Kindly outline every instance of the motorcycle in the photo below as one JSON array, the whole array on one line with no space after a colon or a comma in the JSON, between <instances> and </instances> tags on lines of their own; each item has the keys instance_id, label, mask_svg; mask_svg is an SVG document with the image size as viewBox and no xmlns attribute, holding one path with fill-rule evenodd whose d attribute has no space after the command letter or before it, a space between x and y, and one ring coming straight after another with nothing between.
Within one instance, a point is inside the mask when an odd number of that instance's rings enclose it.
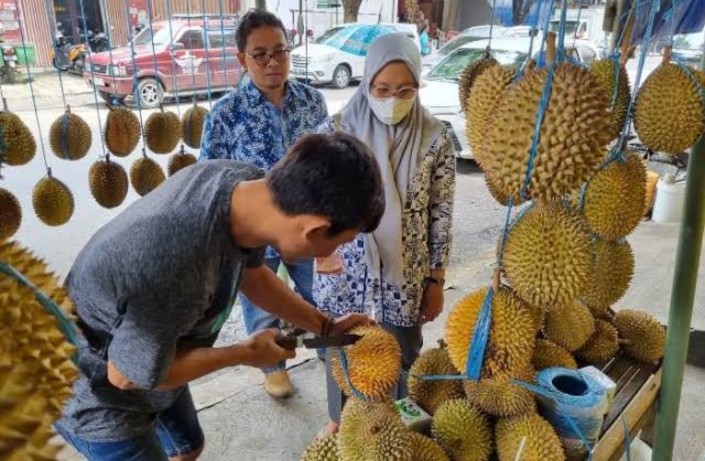
<instances>
[{"instance_id":1,"label":"motorcycle","mask_svg":"<svg viewBox=\"0 0 705 461\"><path fill-rule=\"evenodd\" d=\"M70 71L82 75L85 64L86 45L83 43L73 44L65 37L61 31L57 30L55 34L54 46L50 54L53 66L58 70L63 72Z\"/></svg>"}]
</instances>

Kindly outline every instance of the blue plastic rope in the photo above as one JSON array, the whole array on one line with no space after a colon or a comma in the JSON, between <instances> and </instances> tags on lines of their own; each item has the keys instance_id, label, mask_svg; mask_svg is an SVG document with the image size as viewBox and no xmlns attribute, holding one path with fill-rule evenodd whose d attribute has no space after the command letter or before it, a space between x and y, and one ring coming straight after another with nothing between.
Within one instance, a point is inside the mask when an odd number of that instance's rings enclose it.
<instances>
[{"instance_id":1,"label":"blue plastic rope","mask_svg":"<svg viewBox=\"0 0 705 461\"><path fill-rule=\"evenodd\" d=\"M64 159L70 158L70 155L68 151L68 130L69 114L65 112L62 116L61 129L62 136L61 137L61 157Z\"/></svg>"},{"instance_id":2,"label":"blue plastic rope","mask_svg":"<svg viewBox=\"0 0 705 461\"><path fill-rule=\"evenodd\" d=\"M631 438L629 430L623 414L622 413L621 418L620 418L623 424L624 431L625 447L625 452L627 460L627 461L631 461L632 460L631 451Z\"/></svg>"},{"instance_id":3,"label":"blue plastic rope","mask_svg":"<svg viewBox=\"0 0 705 461\"><path fill-rule=\"evenodd\" d=\"M502 233L502 237L500 241L500 246L497 257L497 261L498 265L502 264L504 251L508 237L510 228L511 219L511 215L513 210L514 202L513 198L510 198L507 204L507 211L503 228Z\"/></svg>"},{"instance_id":4,"label":"blue plastic rope","mask_svg":"<svg viewBox=\"0 0 705 461\"><path fill-rule=\"evenodd\" d=\"M209 109L212 110L212 90L210 78L210 73L211 63L209 51L209 39L207 31L208 31L208 21L206 17L205 10L206 12L205 4L205 0L201 0L201 7L203 14L203 19L204 23L203 30L203 36L205 47L205 67L207 86L208 91L207 92L208 97Z\"/></svg>"},{"instance_id":5,"label":"blue plastic rope","mask_svg":"<svg viewBox=\"0 0 705 461\"><path fill-rule=\"evenodd\" d=\"M347 359L346 355L342 348L337 348L338 355L345 380L346 383L350 389L353 396L363 401L368 401L369 399L363 394L356 389L351 380L349 376L349 371Z\"/></svg>"},{"instance_id":6,"label":"blue plastic rope","mask_svg":"<svg viewBox=\"0 0 705 461\"><path fill-rule=\"evenodd\" d=\"M478 381L480 378L490 331L492 316L492 307L494 295L494 288L490 287L486 296L472 335L466 365L466 376L473 380Z\"/></svg>"},{"instance_id":7,"label":"blue plastic rope","mask_svg":"<svg viewBox=\"0 0 705 461\"><path fill-rule=\"evenodd\" d=\"M181 119L180 104L180 100L178 87L176 77L176 67L175 60L171 58L172 72L172 83L176 102L177 110L177 115L179 119ZM173 44L174 34L173 30L172 19L171 0L166 1L166 7L167 11L169 32L170 36L169 41L169 45L172 46Z\"/></svg>"},{"instance_id":8,"label":"blue plastic rope","mask_svg":"<svg viewBox=\"0 0 705 461\"><path fill-rule=\"evenodd\" d=\"M55 24L51 14L49 12L54 10L49 1L50 0L45 0L45 11L47 18L48 23L50 30L50 34L54 34L57 28ZM67 103L65 93L62 74L57 65L56 68L57 74L59 79L61 94L63 102L63 106L66 107ZM58 55L58 51L54 40L52 40L54 50L55 60Z\"/></svg>"},{"instance_id":9,"label":"blue plastic rope","mask_svg":"<svg viewBox=\"0 0 705 461\"><path fill-rule=\"evenodd\" d=\"M137 70L135 58L135 52L133 39L132 28L128 27L128 39L130 43L133 73L133 92L138 111L142 135L141 138L144 147L145 139L144 126L142 113L141 100L139 93L139 85L137 77ZM124 0L127 23L130 24L130 9L128 0ZM155 30L151 30L152 36Z\"/></svg>"}]
</instances>

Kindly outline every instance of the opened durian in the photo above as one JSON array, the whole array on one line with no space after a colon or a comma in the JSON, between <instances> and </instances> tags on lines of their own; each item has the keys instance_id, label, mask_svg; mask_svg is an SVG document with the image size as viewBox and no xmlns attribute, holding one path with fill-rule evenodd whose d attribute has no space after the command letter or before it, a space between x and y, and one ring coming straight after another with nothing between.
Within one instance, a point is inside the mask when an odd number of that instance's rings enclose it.
<instances>
[{"instance_id":1,"label":"opened durian","mask_svg":"<svg viewBox=\"0 0 705 461\"><path fill-rule=\"evenodd\" d=\"M631 247L627 241L613 242L597 239L592 241L593 259L591 273L580 298L588 305L601 306L608 306L612 305L621 299L629 288L634 272L635 261Z\"/></svg>"},{"instance_id":2,"label":"opened durian","mask_svg":"<svg viewBox=\"0 0 705 461\"><path fill-rule=\"evenodd\" d=\"M618 331L612 324L605 320L599 319L595 319L595 325L596 329L595 333L582 348L576 352L576 356L586 362L593 364L601 364L609 360L616 355L619 349L619 344Z\"/></svg>"},{"instance_id":3,"label":"opened durian","mask_svg":"<svg viewBox=\"0 0 705 461\"><path fill-rule=\"evenodd\" d=\"M189 153L185 153L185 151L182 144L180 151L172 156L169 161L167 170L169 178L175 174L182 169L194 164L198 162L195 156Z\"/></svg>"},{"instance_id":4,"label":"opened durian","mask_svg":"<svg viewBox=\"0 0 705 461\"><path fill-rule=\"evenodd\" d=\"M573 355L564 348L548 340L542 339L538 339L532 360L532 364L535 369L540 371L546 368L557 367L561 367L573 369L577 369L577 364Z\"/></svg>"},{"instance_id":5,"label":"opened durian","mask_svg":"<svg viewBox=\"0 0 705 461\"><path fill-rule=\"evenodd\" d=\"M477 408L465 399L455 399L447 401L440 406L433 418L431 432L434 439L450 456L453 461L484 461L488 460L493 450L493 441L492 430L488 418Z\"/></svg>"},{"instance_id":6,"label":"opened durian","mask_svg":"<svg viewBox=\"0 0 705 461\"><path fill-rule=\"evenodd\" d=\"M208 110L196 105L194 101L194 105L187 110L186 110L182 117L181 130L182 128L182 139L187 146L198 150L200 147L204 126Z\"/></svg>"},{"instance_id":7,"label":"opened durian","mask_svg":"<svg viewBox=\"0 0 705 461\"><path fill-rule=\"evenodd\" d=\"M566 458L559 438L552 426L544 419L537 414L533 413L517 417L499 420L495 427L497 452L500 461L516 461L519 450L523 444L520 460L525 461L564 461Z\"/></svg>"},{"instance_id":8,"label":"opened durian","mask_svg":"<svg viewBox=\"0 0 705 461\"><path fill-rule=\"evenodd\" d=\"M337 435L333 434L327 434L327 435L317 438L307 447L303 453L300 461L339 461L337 442Z\"/></svg>"},{"instance_id":9,"label":"opened durian","mask_svg":"<svg viewBox=\"0 0 705 461\"><path fill-rule=\"evenodd\" d=\"M9 238L15 234L21 225L22 219L22 213L20 204L16 197L9 191L3 188L0 188L0 241Z\"/></svg>"},{"instance_id":10,"label":"opened durian","mask_svg":"<svg viewBox=\"0 0 705 461\"><path fill-rule=\"evenodd\" d=\"M705 84L705 73L692 69L687 71L678 64L664 63L654 70L639 88L634 115L634 125L639 139L648 147L654 151L677 154L693 146L702 135L705 128L705 103L700 90Z\"/></svg>"},{"instance_id":11,"label":"opened durian","mask_svg":"<svg viewBox=\"0 0 705 461\"><path fill-rule=\"evenodd\" d=\"M621 345L628 354L639 361L650 363L658 360L663 357L665 346L666 334L665 330L655 317L645 312L636 310L625 309L617 312L614 319L614 324L619 333L619 337L623 340Z\"/></svg>"},{"instance_id":12,"label":"opened durian","mask_svg":"<svg viewBox=\"0 0 705 461\"><path fill-rule=\"evenodd\" d=\"M31 131L23 122L18 115L9 111L5 105L4 111L0 111L0 146L4 147L0 152L0 164L4 164L12 166L18 166L27 164L34 158L36 151L36 141Z\"/></svg>"},{"instance_id":13,"label":"opened durian","mask_svg":"<svg viewBox=\"0 0 705 461\"><path fill-rule=\"evenodd\" d=\"M470 63L463 71L460 76L458 84L459 97L460 105L463 111L467 110L468 99L474 84L481 75L488 70L499 63L491 56L487 55Z\"/></svg>"},{"instance_id":14,"label":"opened durian","mask_svg":"<svg viewBox=\"0 0 705 461\"><path fill-rule=\"evenodd\" d=\"M401 348L395 337L380 327L375 326L353 328L350 333L363 336L355 344L341 348L345 356L348 367L348 377L353 387L367 398L375 401L384 400L399 380L401 371ZM342 368L338 351L333 351L331 363L331 371L339 387L349 396L354 394L351 390Z\"/></svg>"},{"instance_id":15,"label":"opened durian","mask_svg":"<svg viewBox=\"0 0 705 461\"><path fill-rule=\"evenodd\" d=\"M583 212L592 231L600 237L609 240L616 240L630 234L639 224L643 215L646 190L646 170L641 160L636 155L629 153L626 157L626 163L618 160L612 162L596 174L590 181L585 192Z\"/></svg>"},{"instance_id":16,"label":"opened durian","mask_svg":"<svg viewBox=\"0 0 705 461\"><path fill-rule=\"evenodd\" d=\"M573 302L562 306L553 308L547 312L545 319L543 331L546 338L564 348L570 352L574 352L584 346L590 338L595 332L595 321L590 310L584 304L577 302Z\"/></svg>"},{"instance_id":17,"label":"opened durian","mask_svg":"<svg viewBox=\"0 0 705 461\"><path fill-rule=\"evenodd\" d=\"M91 193L97 202L102 206L106 208L114 208L122 204L127 194L128 188L128 179L127 174L122 166L106 158L105 160L100 160L94 163L89 171L89 185Z\"/></svg>"},{"instance_id":18,"label":"opened durian","mask_svg":"<svg viewBox=\"0 0 705 461\"><path fill-rule=\"evenodd\" d=\"M445 348L435 348L426 351L419 356L409 370L409 376L407 384L409 397L432 416L441 404L448 400L463 396L462 382L458 380L424 380L422 376L435 375L453 375L458 374Z\"/></svg>"},{"instance_id":19,"label":"opened durian","mask_svg":"<svg viewBox=\"0 0 705 461\"><path fill-rule=\"evenodd\" d=\"M465 392L468 400L489 415L500 417L509 417L528 413L536 410L536 404L533 394L525 388L515 383L515 379L532 384L535 380L535 372L529 365L527 368L515 373L498 375L493 377L483 377L478 381L467 380L463 382Z\"/></svg>"},{"instance_id":20,"label":"opened durian","mask_svg":"<svg viewBox=\"0 0 705 461\"><path fill-rule=\"evenodd\" d=\"M451 461L445 451L435 441L416 432L412 432L411 435L414 447L413 449L414 453L413 461Z\"/></svg>"},{"instance_id":21,"label":"opened durian","mask_svg":"<svg viewBox=\"0 0 705 461\"><path fill-rule=\"evenodd\" d=\"M510 230L504 250L503 263L506 275L514 291L529 304L546 308L557 305L564 305L573 302L582 292L588 280L591 263L590 238L587 226L582 216L566 207L560 201L545 205L538 205L524 213Z\"/></svg>"},{"instance_id":22,"label":"opened durian","mask_svg":"<svg viewBox=\"0 0 705 461\"><path fill-rule=\"evenodd\" d=\"M139 119L132 111L124 107L115 107L111 106L105 123L105 142L110 153L120 157L124 157L130 155L135 149L141 137L141 128Z\"/></svg>"},{"instance_id":23,"label":"opened durian","mask_svg":"<svg viewBox=\"0 0 705 461\"><path fill-rule=\"evenodd\" d=\"M157 162L145 156L143 156L134 162L130 170L130 181L134 189L140 196L144 196L159 186L166 178L163 171Z\"/></svg>"},{"instance_id":24,"label":"opened durian","mask_svg":"<svg viewBox=\"0 0 705 461\"><path fill-rule=\"evenodd\" d=\"M145 142L148 148L153 152L159 154L164 154L172 152L177 146L180 138L181 130L181 123L177 115L171 111L165 112L162 110L151 114L146 121L144 129L145 133Z\"/></svg>"},{"instance_id":25,"label":"opened durian","mask_svg":"<svg viewBox=\"0 0 705 461\"><path fill-rule=\"evenodd\" d=\"M38 182L33 191L32 198L33 207L36 215L41 221L50 226L59 226L64 224L69 221L74 211L74 200L73 195L69 188L61 181L49 174Z\"/></svg>"},{"instance_id":26,"label":"opened durian","mask_svg":"<svg viewBox=\"0 0 705 461\"><path fill-rule=\"evenodd\" d=\"M617 60L611 59L601 59L593 62L589 68L597 83L605 92L609 98L610 118L609 133L612 140L620 136L625 123L630 101L630 91L629 78L626 69Z\"/></svg>"},{"instance_id":27,"label":"opened durian","mask_svg":"<svg viewBox=\"0 0 705 461\"><path fill-rule=\"evenodd\" d=\"M71 112L70 107L67 106L65 113L58 118L50 127L49 140L50 146L54 154L61 159L70 160L78 160L84 158L90 149L92 141L92 132L90 126L79 116Z\"/></svg>"}]
</instances>

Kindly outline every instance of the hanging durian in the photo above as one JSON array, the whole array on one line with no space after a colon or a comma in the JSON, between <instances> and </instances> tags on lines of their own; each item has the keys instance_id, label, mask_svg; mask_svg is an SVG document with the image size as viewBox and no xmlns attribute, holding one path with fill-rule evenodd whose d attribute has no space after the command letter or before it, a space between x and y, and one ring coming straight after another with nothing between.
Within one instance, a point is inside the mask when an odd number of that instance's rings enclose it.
<instances>
[{"instance_id":1,"label":"hanging durian","mask_svg":"<svg viewBox=\"0 0 705 461\"><path fill-rule=\"evenodd\" d=\"M465 112L467 108L468 99L474 84L482 74L498 64L498 62L491 55L487 54L479 59L472 61L463 71L460 75L458 83L459 99L461 109Z\"/></svg>"},{"instance_id":2,"label":"hanging durian","mask_svg":"<svg viewBox=\"0 0 705 461\"><path fill-rule=\"evenodd\" d=\"M591 179L587 186L584 197L583 212L592 231L597 235L607 240L617 240L629 234L636 229L643 216L646 190L646 171L643 163L635 154L627 153L625 163L618 159L611 162Z\"/></svg>"},{"instance_id":3,"label":"hanging durian","mask_svg":"<svg viewBox=\"0 0 705 461\"><path fill-rule=\"evenodd\" d=\"M23 122L18 115L9 111L6 100L3 97L3 109L0 113L0 164L4 164L12 166L18 166L27 164L34 158L36 151L36 141L31 131Z\"/></svg>"},{"instance_id":4,"label":"hanging durian","mask_svg":"<svg viewBox=\"0 0 705 461\"><path fill-rule=\"evenodd\" d=\"M493 451L493 444L492 429L487 417L465 399L455 399L447 401L440 406L433 418L431 432L434 439L450 456L452 460L475 461L484 461L488 460Z\"/></svg>"},{"instance_id":5,"label":"hanging durian","mask_svg":"<svg viewBox=\"0 0 705 461\"><path fill-rule=\"evenodd\" d=\"M619 137L625 124L630 101L630 88L628 75L626 69L618 60L610 59L601 59L593 62L590 66L590 71L594 77L596 82L605 92L609 98L610 115L609 132L611 139Z\"/></svg>"},{"instance_id":6,"label":"hanging durian","mask_svg":"<svg viewBox=\"0 0 705 461\"><path fill-rule=\"evenodd\" d=\"M182 144L180 151L172 156L169 161L167 170L169 178L175 174L182 169L194 164L198 162L195 156L189 153L186 153Z\"/></svg>"},{"instance_id":7,"label":"hanging durian","mask_svg":"<svg viewBox=\"0 0 705 461\"><path fill-rule=\"evenodd\" d=\"M72 192L63 182L52 176L51 171L49 171L47 176L41 179L34 188L32 195L32 202L35 213L41 221L50 226L59 226L64 224L69 221L74 211L74 200Z\"/></svg>"},{"instance_id":8,"label":"hanging durian","mask_svg":"<svg viewBox=\"0 0 705 461\"><path fill-rule=\"evenodd\" d=\"M160 107L160 111L152 113L148 118L144 127L146 146L153 152L159 154L171 153L177 146L180 138L181 130L181 123L177 115L171 111L166 112Z\"/></svg>"},{"instance_id":9,"label":"hanging durian","mask_svg":"<svg viewBox=\"0 0 705 461\"><path fill-rule=\"evenodd\" d=\"M153 190L166 180L166 178L163 171L157 162L145 156L143 156L135 161L132 165L130 171L130 181L134 189L140 196L144 196Z\"/></svg>"},{"instance_id":10,"label":"hanging durian","mask_svg":"<svg viewBox=\"0 0 705 461\"><path fill-rule=\"evenodd\" d=\"M578 298L587 283L591 264L590 237L584 217L569 209L561 201L545 205L538 205L525 212L509 231L503 257L503 263L506 274L514 291L529 304L546 308L557 305L566 305Z\"/></svg>"},{"instance_id":11,"label":"hanging durian","mask_svg":"<svg viewBox=\"0 0 705 461\"><path fill-rule=\"evenodd\" d=\"M410 369L407 385L409 397L431 415L435 413L438 407L446 401L463 396L462 384L460 380L427 380L422 377L429 375L454 375L458 373L450 359L445 348L440 347L425 351L418 357Z\"/></svg>"},{"instance_id":12,"label":"hanging durian","mask_svg":"<svg viewBox=\"0 0 705 461\"><path fill-rule=\"evenodd\" d=\"M182 128L182 139L187 146L194 149L199 149L200 147L204 126L208 110L197 105L194 100L194 105L185 111L182 117L181 130Z\"/></svg>"},{"instance_id":13,"label":"hanging durian","mask_svg":"<svg viewBox=\"0 0 705 461\"><path fill-rule=\"evenodd\" d=\"M509 417L529 413L536 410L536 404L533 393L515 382L518 381L533 383L535 379L535 371L529 366L522 370L509 374L503 374L491 377L483 377L478 381L467 380L463 382L465 392L469 401L487 414L498 417Z\"/></svg>"},{"instance_id":14,"label":"hanging durian","mask_svg":"<svg viewBox=\"0 0 705 461\"><path fill-rule=\"evenodd\" d=\"M547 312L545 319L543 331L546 338L564 348L570 352L574 352L584 346L590 338L595 332L595 321L589 309L584 305L578 302L572 302L562 306L556 306Z\"/></svg>"},{"instance_id":15,"label":"hanging durian","mask_svg":"<svg viewBox=\"0 0 705 461\"><path fill-rule=\"evenodd\" d=\"M600 319L596 319L595 322L596 329L595 333L582 348L576 351L576 356L582 360L591 364L601 364L608 361L615 356L619 349L619 344L618 331L612 324L605 320Z\"/></svg>"},{"instance_id":16,"label":"hanging durian","mask_svg":"<svg viewBox=\"0 0 705 461\"><path fill-rule=\"evenodd\" d=\"M520 460L525 461L564 461L566 458L559 438L552 426L544 419L537 414L527 414L527 415L499 420L495 427L497 450L499 461L516 461L519 450L523 444Z\"/></svg>"},{"instance_id":17,"label":"hanging durian","mask_svg":"<svg viewBox=\"0 0 705 461\"><path fill-rule=\"evenodd\" d=\"M91 193L97 202L102 206L106 208L114 208L122 204L127 194L128 188L128 179L127 174L122 166L112 161L107 156L105 160L99 160L92 165L89 174L89 185Z\"/></svg>"},{"instance_id":18,"label":"hanging durian","mask_svg":"<svg viewBox=\"0 0 705 461\"><path fill-rule=\"evenodd\" d=\"M120 157L124 157L130 155L135 149L141 137L141 128L139 119L132 111L124 107L117 107L109 106L109 112L105 124L105 142L110 153Z\"/></svg>"},{"instance_id":19,"label":"hanging durian","mask_svg":"<svg viewBox=\"0 0 705 461\"><path fill-rule=\"evenodd\" d=\"M303 453L300 461L339 461L337 445L337 436L334 434L329 434L322 437L317 438L307 447Z\"/></svg>"},{"instance_id":20,"label":"hanging durian","mask_svg":"<svg viewBox=\"0 0 705 461\"><path fill-rule=\"evenodd\" d=\"M577 364L573 355L565 349L557 344L545 339L538 339L532 360L532 364L535 369L539 371L546 368L557 367L561 367L573 369L577 369Z\"/></svg>"},{"instance_id":21,"label":"hanging durian","mask_svg":"<svg viewBox=\"0 0 705 461\"><path fill-rule=\"evenodd\" d=\"M58 118L50 127L49 140L50 146L54 154L61 159L70 160L79 160L86 156L91 146L92 140L92 132L90 126L79 116L71 112L70 106L67 106L65 113Z\"/></svg>"},{"instance_id":22,"label":"hanging durian","mask_svg":"<svg viewBox=\"0 0 705 461\"><path fill-rule=\"evenodd\" d=\"M635 261L631 247L627 241L611 242L600 239L594 239L592 243L593 259L589 279L582 293L581 298L588 306L611 306L624 296L631 282L634 272Z\"/></svg>"},{"instance_id":23,"label":"hanging durian","mask_svg":"<svg viewBox=\"0 0 705 461\"><path fill-rule=\"evenodd\" d=\"M348 368L348 377L356 391L362 393L366 398L376 401L386 399L389 393L399 381L401 370L401 348L395 337L377 325L353 328L350 333L362 336L355 344L341 348L346 357ZM332 373L339 387L349 396L354 394L350 388L341 365L338 350L332 354L331 367Z\"/></svg>"},{"instance_id":24,"label":"hanging durian","mask_svg":"<svg viewBox=\"0 0 705 461\"><path fill-rule=\"evenodd\" d=\"M3 188L0 188L0 241L9 238L15 234L21 225L22 219L22 213L20 204L16 197L9 191Z\"/></svg>"},{"instance_id":25,"label":"hanging durian","mask_svg":"<svg viewBox=\"0 0 705 461\"><path fill-rule=\"evenodd\" d=\"M650 363L659 360L664 354L666 335L665 330L655 317L645 312L636 310L625 309L617 312L614 318L614 324L618 331L623 349L631 356L640 361Z\"/></svg>"}]
</instances>

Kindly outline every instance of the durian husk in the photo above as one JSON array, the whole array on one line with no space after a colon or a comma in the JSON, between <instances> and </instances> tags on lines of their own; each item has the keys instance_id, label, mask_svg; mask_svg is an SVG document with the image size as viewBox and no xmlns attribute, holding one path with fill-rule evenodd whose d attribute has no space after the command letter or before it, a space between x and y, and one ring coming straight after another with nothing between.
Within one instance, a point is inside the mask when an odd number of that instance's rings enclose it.
<instances>
[{"instance_id":1,"label":"durian husk","mask_svg":"<svg viewBox=\"0 0 705 461\"><path fill-rule=\"evenodd\" d=\"M466 112L468 105L468 99L475 82L485 72L499 63L492 56L485 56L470 63L463 71L460 76L458 84L459 98L461 109Z\"/></svg>"},{"instance_id":2,"label":"durian husk","mask_svg":"<svg viewBox=\"0 0 705 461\"><path fill-rule=\"evenodd\" d=\"M564 348L570 352L574 352L583 347L595 332L595 323L594 318L591 312L584 304L577 302L573 302L563 306L554 308L548 311L545 318L543 332L546 338Z\"/></svg>"},{"instance_id":3,"label":"durian husk","mask_svg":"<svg viewBox=\"0 0 705 461\"><path fill-rule=\"evenodd\" d=\"M89 185L91 193L98 204L105 208L114 208L122 204L128 192L128 179L127 174L122 166L106 158L107 159L97 161L92 165L89 171Z\"/></svg>"},{"instance_id":4,"label":"durian husk","mask_svg":"<svg viewBox=\"0 0 705 461\"><path fill-rule=\"evenodd\" d=\"M135 191L142 197L157 188L160 184L167 179L162 169L157 162L145 156L143 156L133 163L130 170L130 181Z\"/></svg>"},{"instance_id":5,"label":"durian husk","mask_svg":"<svg viewBox=\"0 0 705 461\"><path fill-rule=\"evenodd\" d=\"M348 367L348 377L356 391L373 401L379 401L386 400L389 393L399 381L401 370L401 348L395 337L390 333L378 326L365 326L352 329L350 333L362 336L355 344L343 347ZM336 382L346 395L350 396L354 394L347 381L337 351L332 354L331 365L331 371Z\"/></svg>"},{"instance_id":6,"label":"durian husk","mask_svg":"<svg viewBox=\"0 0 705 461\"><path fill-rule=\"evenodd\" d=\"M605 320L600 319L596 319L595 322L596 329L595 333L582 348L576 351L576 356L583 361L591 364L598 365L606 362L616 355L619 349L619 342L618 331L612 324Z\"/></svg>"},{"instance_id":7,"label":"durian husk","mask_svg":"<svg viewBox=\"0 0 705 461\"><path fill-rule=\"evenodd\" d=\"M539 371L547 368L556 367L560 367L572 369L577 369L577 364L575 359L571 353L562 347L548 340L542 339L538 339L532 360L532 364L535 369Z\"/></svg>"},{"instance_id":8,"label":"durian husk","mask_svg":"<svg viewBox=\"0 0 705 461\"><path fill-rule=\"evenodd\" d=\"M433 417L431 432L434 439L450 456L452 460L475 461L484 461L488 460L493 451L493 437L491 425L487 417L480 410L465 399L455 399L444 402Z\"/></svg>"},{"instance_id":9,"label":"durian husk","mask_svg":"<svg viewBox=\"0 0 705 461\"><path fill-rule=\"evenodd\" d=\"M519 417L500 419L495 426L497 453L500 461L515 461L523 440L523 448L520 460L525 461L564 461L566 458L559 438L552 426L544 419L534 412Z\"/></svg>"},{"instance_id":10,"label":"durian husk","mask_svg":"<svg viewBox=\"0 0 705 461\"><path fill-rule=\"evenodd\" d=\"M617 240L629 234L636 229L643 216L646 190L646 171L644 165L636 155L628 153L626 157L626 162L615 160L597 173L590 181L585 192L583 212L593 233L606 240Z\"/></svg>"},{"instance_id":11,"label":"durian husk","mask_svg":"<svg viewBox=\"0 0 705 461\"><path fill-rule=\"evenodd\" d=\"M409 397L431 415L435 414L438 407L446 401L463 396L462 383L458 380L427 380L420 378L429 375L454 375L458 374L445 348L434 348L424 352L418 357L410 368L407 384Z\"/></svg>"},{"instance_id":12,"label":"durian husk","mask_svg":"<svg viewBox=\"0 0 705 461\"><path fill-rule=\"evenodd\" d=\"M36 215L41 221L50 226L59 226L64 224L69 221L74 211L74 200L73 195L69 188L62 182L53 176L49 175L40 180L35 187L33 191L32 198L33 207Z\"/></svg>"},{"instance_id":13,"label":"durian husk","mask_svg":"<svg viewBox=\"0 0 705 461\"><path fill-rule=\"evenodd\" d=\"M622 347L629 355L637 360L648 363L656 362L664 356L666 334L665 330L655 317L645 312L631 309L618 310L614 318L614 324L619 333L619 337L623 340Z\"/></svg>"},{"instance_id":14,"label":"durian husk","mask_svg":"<svg viewBox=\"0 0 705 461\"><path fill-rule=\"evenodd\" d=\"M610 115L609 132L611 140L619 137L625 124L627 112L629 107L631 93L628 74L624 66L614 59L601 59L593 62L589 68L597 83L605 92L609 99ZM615 96L615 87L618 89Z\"/></svg>"},{"instance_id":15,"label":"durian husk","mask_svg":"<svg viewBox=\"0 0 705 461\"><path fill-rule=\"evenodd\" d=\"M159 154L165 154L170 153L176 149L180 138L181 130L181 123L177 115L170 111L165 112L161 110L151 114L146 121L144 129L145 133L145 142L148 148L153 152Z\"/></svg>"},{"instance_id":16,"label":"durian husk","mask_svg":"<svg viewBox=\"0 0 705 461\"><path fill-rule=\"evenodd\" d=\"M168 175L170 177L172 176L182 169L197 163L197 160L195 156L189 153L186 153L182 144L181 150L170 158L167 169Z\"/></svg>"},{"instance_id":17,"label":"durian husk","mask_svg":"<svg viewBox=\"0 0 705 461\"><path fill-rule=\"evenodd\" d=\"M484 376L478 381L467 380L463 382L465 392L469 401L487 414L498 417L509 417L528 413L536 410L536 402L533 394L524 387L515 383L515 380L531 383L535 382L535 371L529 366L522 370L512 374L507 373L489 377Z\"/></svg>"},{"instance_id":18,"label":"durian husk","mask_svg":"<svg viewBox=\"0 0 705 461\"><path fill-rule=\"evenodd\" d=\"M503 255L503 263L506 275L513 289L523 300L532 305L547 308L557 305L564 305L574 301L582 292L588 280L591 263L590 236L584 218L576 212L568 208L560 201L536 206L529 210L514 224L509 232Z\"/></svg>"},{"instance_id":19,"label":"durian husk","mask_svg":"<svg viewBox=\"0 0 705 461\"><path fill-rule=\"evenodd\" d=\"M34 157L36 153L36 142L32 133L18 115L9 111L5 107L5 111L0 111L0 146L5 146L0 151L0 164L5 164L11 166L20 166L29 163Z\"/></svg>"},{"instance_id":20,"label":"durian husk","mask_svg":"<svg viewBox=\"0 0 705 461\"><path fill-rule=\"evenodd\" d=\"M581 298L587 306L611 306L621 299L627 291L634 274L635 261L631 247L627 241L615 242L606 241L601 239L594 239L592 243L593 257L591 272L589 279L582 293Z\"/></svg>"},{"instance_id":21,"label":"durian husk","mask_svg":"<svg viewBox=\"0 0 705 461\"><path fill-rule=\"evenodd\" d=\"M59 117L50 127L49 138L50 147L55 155L61 159L70 160L78 160L84 158L90 149L92 142L92 132L90 126L79 116L71 112L68 106L66 112Z\"/></svg>"},{"instance_id":22,"label":"durian husk","mask_svg":"<svg viewBox=\"0 0 705 461\"><path fill-rule=\"evenodd\" d=\"M324 436L317 438L309 444L303 453L300 461L339 461L337 442L337 435L333 434L329 434Z\"/></svg>"},{"instance_id":23,"label":"durian husk","mask_svg":"<svg viewBox=\"0 0 705 461\"><path fill-rule=\"evenodd\" d=\"M413 441L414 461L451 461L451 460L441 446L435 442L435 441L416 432L412 432L411 437Z\"/></svg>"},{"instance_id":24,"label":"durian husk","mask_svg":"<svg viewBox=\"0 0 705 461\"><path fill-rule=\"evenodd\" d=\"M20 204L14 194L4 188L0 188L0 241L7 239L13 236L21 226L22 218L22 212Z\"/></svg>"},{"instance_id":25,"label":"durian husk","mask_svg":"<svg viewBox=\"0 0 705 461\"><path fill-rule=\"evenodd\" d=\"M187 146L194 149L199 149L200 147L205 121L208 114L208 110L195 104L193 106L186 110L182 117L181 130L182 128L182 139Z\"/></svg>"},{"instance_id":26,"label":"durian husk","mask_svg":"<svg viewBox=\"0 0 705 461\"><path fill-rule=\"evenodd\" d=\"M125 157L131 154L137 146L141 137L141 126L138 118L130 109L123 107L112 107L111 105L105 124L105 142L108 149L111 153L119 157Z\"/></svg>"},{"instance_id":27,"label":"durian husk","mask_svg":"<svg viewBox=\"0 0 705 461\"><path fill-rule=\"evenodd\" d=\"M705 85L705 74L697 70L691 70L692 77L677 64L666 63L656 68L641 85L637 96L634 115L634 125L639 139L649 148L658 152L677 154L692 147L702 135L705 128L704 102L696 81L700 83L701 87Z\"/></svg>"},{"instance_id":28,"label":"durian husk","mask_svg":"<svg viewBox=\"0 0 705 461\"><path fill-rule=\"evenodd\" d=\"M537 118L537 112L547 76L547 70L537 70L526 74L522 80L503 95L496 108L492 122L487 125L487 155L483 162L483 169L502 196L511 197L517 203L524 198L545 201L564 197L578 190L591 176L604 158L605 146L609 140L608 128L609 118L607 97L588 70L564 62L556 68L551 95L540 130L540 136L530 179L526 189L526 197L521 196L526 177Z\"/></svg>"}]
</instances>

